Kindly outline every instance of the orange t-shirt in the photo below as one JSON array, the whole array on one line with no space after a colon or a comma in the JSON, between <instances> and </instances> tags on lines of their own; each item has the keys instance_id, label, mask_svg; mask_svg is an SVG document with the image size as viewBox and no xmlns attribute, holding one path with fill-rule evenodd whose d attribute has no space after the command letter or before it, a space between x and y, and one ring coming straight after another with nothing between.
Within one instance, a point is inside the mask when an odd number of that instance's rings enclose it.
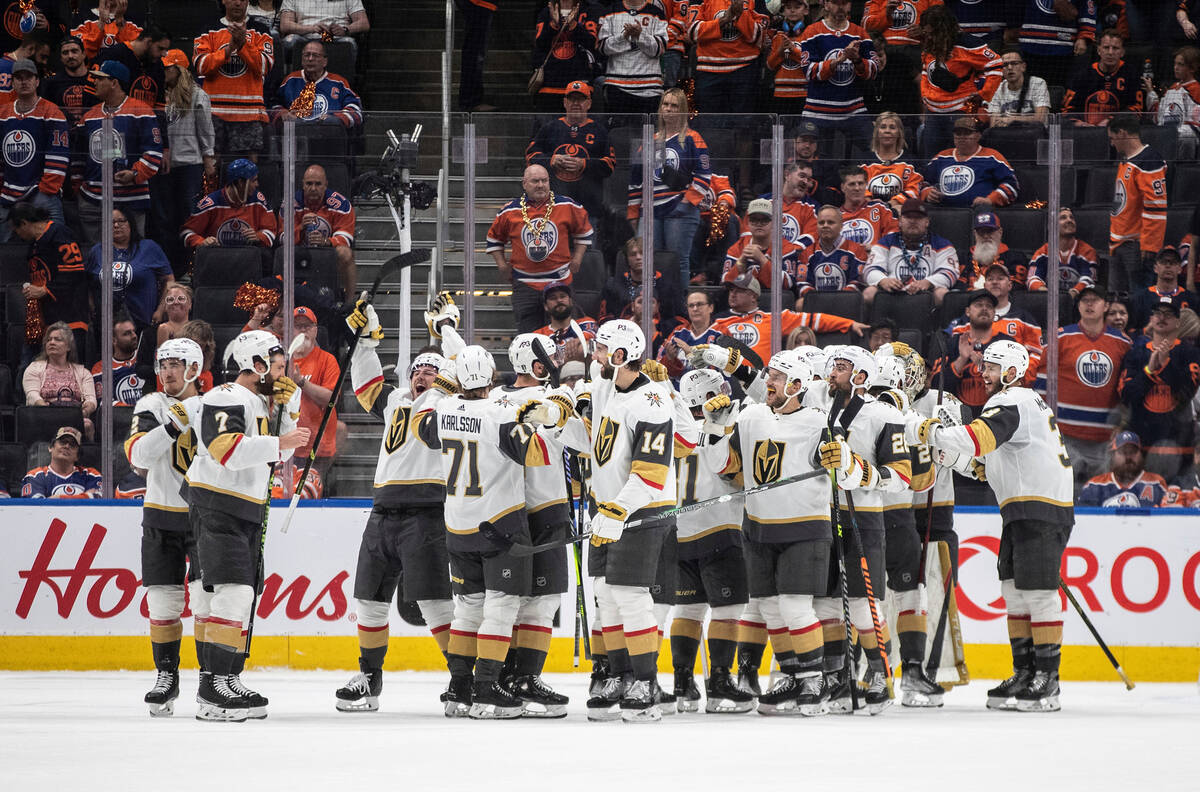
<instances>
[{"instance_id":1,"label":"orange t-shirt","mask_svg":"<svg viewBox=\"0 0 1200 792\"><path fill-rule=\"evenodd\" d=\"M298 382L300 376L307 376L313 384L333 390L337 385L339 371L337 361L332 354L318 347L314 347L305 357L293 356L291 362L293 369L293 377ZM300 405L299 427L308 428L315 435L327 403L319 403L302 394ZM324 457L333 456L336 452L336 426L337 416L336 409L331 413L330 419L316 456ZM296 449L294 457L298 464L302 463L311 449L311 445Z\"/></svg>"}]
</instances>

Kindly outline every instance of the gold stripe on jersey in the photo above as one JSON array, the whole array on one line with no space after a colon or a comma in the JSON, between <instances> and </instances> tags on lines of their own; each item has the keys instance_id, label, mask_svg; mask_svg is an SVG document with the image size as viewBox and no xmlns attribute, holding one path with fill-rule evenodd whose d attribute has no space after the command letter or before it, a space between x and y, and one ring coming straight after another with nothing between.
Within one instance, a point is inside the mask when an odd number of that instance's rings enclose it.
<instances>
[{"instance_id":1,"label":"gold stripe on jersey","mask_svg":"<svg viewBox=\"0 0 1200 792\"><path fill-rule=\"evenodd\" d=\"M246 502L261 506L266 501L266 497L257 498L231 490L221 488L211 484L196 482L189 479L187 482L190 489L199 489L234 498Z\"/></svg>"},{"instance_id":2,"label":"gold stripe on jersey","mask_svg":"<svg viewBox=\"0 0 1200 792\"><path fill-rule=\"evenodd\" d=\"M530 439L526 446L524 464L525 467L537 467L548 466L550 463L549 453L544 440L538 435L534 434Z\"/></svg>"},{"instance_id":3,"label":"gold stripe on jersey","mask_svg":"<svg viewBox=\"0 0 1200 792\"><path fill-rule=\"evenodd\" d=\"M444 481L438 477L433 479L417 479L395 480L390 480L380 483L376 483L373 485L375 489L379 489L390 486L403 485L419 485L423 484L444 485Z\"/></svg>"},{"instance_id":4,"label":"gold stripe on jersey","mask_svg":"<svg viewBox=\"0 0 1200 792\"><path fill-rule=\"evenodd\" d=\"M361 392L356 392L355 396L359 403L365 411L370 412L373 408L382 391L384 383L381 377L380 379L369 384Z\"/></svg>"},{"instance_id":5,"label":"gold stripe on jersey","mask_svg":"<svg viewBox=\"0 0 1200 792\"><path fill-rule=\"evenodd\" d=\"M695 450L694 446L688 444L677 435L674 438L673 456L677 459L683 458L689 456Z\"/></svg>"},{"instance_id":6,"label":"gold stripe on jersey","mask_svg":"<svg viewBox=\"0 0 1200 792\"><path fill-rule=\"evenodd\" d=\"M670 628L670 634L673 639L677 636L688 638L699 641L702 633L702 626L700 622L688 619L676 618L672 622Z\"/></svg>"},{"instance_id":7,"label":"gold stripe on jersey","mask_svg":"<svg viewBox=\"0 0 1200 792\"><path fill-rule=\"evenodd\" d=\"M129 459L131 454L131 450L135 442L146 434L146 432L137 432L126 439L123 448L126 459Z\"/></svg>"},{"instance_id":8,"label":"gold stripe on jersey","mask_svg":"<svg viewBox=\"0 0 1200 792\"><path fill-rule=\"evenodd\" d=\"M693 542L705 538L718 532L727 530L738 531L742 530L741 526L736 524L723 524L702 531L696 534L685 537L678 537L678 543L683 544Z\"/></svg>"},{"instance_id":9,"label":"gold stripe on jersey","mask_svg":"<svg viewBox=\"0 0 1200 792\"><path fill-rule=\"evenodd\" d=\"M968 432L975 441L976 449L974 456L980 456L988 454L995 450L998 445L994 434L992 430L985 420L981 419L976 419L967 425Z\"/></svg>"},{"instance_id":10,"label":"gold stripe on jersey","mask_svg":"<svg viewBox=\"0 0 1200 792\"><path fill-rule=\"evenodd\" d=\"M228 455L242 438L244 435L241 433L225 433L217 435L207 447L210 455L218 464L223 464Z\"/></svg>"},{"instance_id":11,"label":"gold stripe on jersey","mask_svg":"<svg viewBox=\"0 0 1200 792\"><path fill-rule=\"evenodd\" d=\"M535 514L553 506L564 505L567 503L566 497L547 502L530 509L526 509L528 514Z\"/></svg>"},{"instance_id":12,"label":"gold stripe on jersey","mask_svg":"<svg viewBox=\"0 0 1200 792\"><path fill-rule=\"evenodd\" d=\"M508 509L501 512L484 521L490 523L494 524L507 517L522 510L523 504L513 506ZM458 535L469 535L479 533L479 527L477 525L469 529L453 529L447 523L446 530L451 533Z\"/></svg>"},{"instance_id":13,"label":"gold stripe on jersey","mask_svg":"<svg viewBox=\"0 0 1200 792\"><path fill-rule=\"evenodd\" d=\"M154 503L146 502L143 504L145 509L150 509L177 514L185 514L189 512L189 507L185 506L177 507Z\"/></svg>"},{"instance_id":14,"label":"gold stripe on jersey","mask_svg":"<svg viewBox=\"0 0 1200 792\"><path fill-rule=\"evenodd\" d=\"M904 459L889 463L885 466L891 469L893 473L898 475L905 481L911 481L912 475L912 467L911 460Z\"/></svg>"},{"instance_id":15,"label":"gold stripe on jersey","mask_svg":"<svg viewBox=\"0 0 1200 792\"><path fill-rule=\"evenodd\" d=\"M638 476L648 484L660 490L665 487L670 471L669 465L662 464L639 459L632 459L630 465L630 472Z\"/></svg>"},{"instance_id":16,"label":"gold stripe on jersey","mask_svg":"<svg viewBox=\"0 0 1200 792\"><path fill-rule=\"evenodd\" d=\"M1041 503L1062 508L1073 508L1074 505L1072 501L1059 501L1048 498L1033 496L1019 496L1007 499L1000 504L1001 508L1009 504L1016 503L1028 503L1030 502Z\"/></svg>"},{"instance_id":17,"label":"gold stripe on jersey","mask_svg":"<svg viewBox=\"0 0 1200 792\"><path fill-rule=\"evenodd\" d=\"M730 442L728 448L728 455L724 467L718 472L722 475L726 475L734 473L740 476L742 468L742 462L740 453L735 443ZM737 488L741 488L740 482Z\"/></svg>"},{"instance_id":18,"label":"gold stripe on jersey","mask_svg":"<svg viewBox=\"0 0 1200 792\"><path fill-rule=\"evenodd\" d=\"M937 473L936 468L931 467L913 474L910 480L910 489L915 492L919 492L927 490L932 487L936 479Z\"/></svg>"}]
</instances>

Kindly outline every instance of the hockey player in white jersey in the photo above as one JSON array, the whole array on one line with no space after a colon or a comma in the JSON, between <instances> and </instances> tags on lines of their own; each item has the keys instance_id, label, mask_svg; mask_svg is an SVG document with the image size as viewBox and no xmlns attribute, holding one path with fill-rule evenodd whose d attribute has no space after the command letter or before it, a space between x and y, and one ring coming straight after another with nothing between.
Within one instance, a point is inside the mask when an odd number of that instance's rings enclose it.
<instances>
[{"instance_id":1,"label":"hockey player in white jersey","mask_svg":"<svg viewBox=\"0 0 1200 792\"><path fill-rule=\"evenodd\" d=\"M751 597L756 600L768 626L777 618L787 633L771 637L782 673L769 690L758 697L758 712L767 715L820 715L826 712L822 675L824 646L814 600L828 590L832 542L827 477L819 476L746 496L744 525ZM767 369L765 403L748 406L739 413L727 440L718 441L713 450L725 450L724 475L740 474L746 489L819 470L819 446L828 423L825 412L802 406L805 391L813 385L812 371L796 350L784 350L771 357ZM707 421L720 425L728 397L716 397L704 406Z\"/></svg>"},{"instance_id":2,"label":"hockey player in white jersey","mask_svg":"<svg viewBox=\"0 0 1200 792\"><path fill-rule=\"evenodd\" d=\"M192 418L197 408L197 382L203 366L203 351L195 341L181 338L164 341L155 352L155 372L165 389L142 396L135 405L129 435L123 448L131 466L144 472L146 491L143 506L141 558L142 583L145 587L153 657L157 675L155 685L144 697L152 716L172 716L179 688L179 656L183 627L180 619L189 593L197 655L202 677L209 673L206 667L205 633L210 596L202 586L196 538L188 517L188 504L179 490L195 452L196 442Z\"/></svg>"},{"instance_id":3,"label":"hockey player in white jersey","mask_svg":"<svg viewBox=\"0 0 1200 792\"><path fill-rule=\"evenodd\" d=\"M883 503L884 492L897 493L908 489L912 471L908 447L905 443L903 415L894 407L864 394L869 383L876 375L876 361L866 350L851 345L826 348L828 389L832 400L830 419L831 438L821 445L822 465L835 472L839 488L849 492L841 499L839 517L847 573L850 615L868 662L866 704L871 715L879 713L891 702L884 656L890 642L886 623L881 623L882 647L875 633L868 593L850 528L856 525L860 535L868 571L878 601L885 570ZM846 648L845 631L836 569L831 569L828 594L815 603L825 637L825 669L830 711L843 714L851 711L850 683L843 675ZM882 619L882 607L874 608Z\"/></svg>"},{"instance_id":4,"label":"hockey player in white jersey","mask_svg":"<svg viewBox=\"0 0 1200 792\"><path fill-rule=\"evenodd\" d=\"M457 716L465 706L470 717L480 719L509 719L521 716L523 703L501 684L500 677L522 598L530 591L531 558L510 552L514 543L530 544L525 508L524 467L549 465L550 452L544 440L529 426L509 421L503 411L488 398L496 368L491 355L480 346L468 346L455 357L455 371L461 393L441 400L414 418L413 428L421 442L442 453L441 470L446 486L445 518L446 538L455 603L448 653L451 680L445 701L446 716ZM563 409L550 400L540 405L542 414L553 413L553 421L564 424L572 404Z\"/></svg>"},{"instance_id":5,"label":"hockey player in white jersey","mask_svg":"<svg viewBox=\"0 0 1200 792\"><path fill-rule=\"evenodd\" d=\"M443 655L447 651L453 610L443 514L446 487L440 474L441 454L418 440L409 426L414 415L433 406L443 396L458 391L446 358L435 352L419 353L410 366L407 388L386 384L377 348L384 335L373 307L361 300L346 320L352 331L361 334L350 364L352 388L361 407L385 423L374 480L374 502L360 545L354 583L360 673L335 692L335 706L340 712L377 711L383 682L382 669L388 647L390 605L399 585L404 601L416 602L425 622ZM463 346L450 327L442 330L444 350L455 354Z\"/></svg>"},{"instance_id":6,"label":"hockey player in white jersey","mask_svg":"<svg viewBox=\"0 0 1200 792\"><path fill-rule=\"evenodd\" d=\"M201 678L197 719L234 721L266 717L266 699L243 685L239 677L245 658L246 632L250 624L261 557L261 533L267 506L272 465L290 458L295 449L308 443L309 430L296 427L300 396L298 386L284 375L286 360L278 339L267 331L248 331L237 336L225 349L225 368L237 378L202 395L199 411L199 444L185 479L199 546L204 587L211 590L210 615L205 632L206 664L212 676ZM282 411L277 437L270 432L276 410Z\"/></svg>"},{"instance_id":7,"label":"hockey player in white jersey","mask_svg":"<svg viewBox=\"0 0 1200 792\"><path fill-rule=\"evenodd\" d=\"M738 624L749 595L742 529L742 505L739 498L677 516L678 580L675 591L676 601L670 634L676 704L678 712L697 711L700 696L693 677L706 612L712 607L707 639L710 669L706 685L706 712L747 712L753 705L753 696L739 689L731 674L737 644ZM738 491L737 482L719 474L726 461L725 449L713 454L712 444L724 438L728 426L709 426L715 433L699 430L697 446L687 455L677 459L679 506L688 505ZM704 420L703 405L718 396L729 396L731 387L722 374L710 369L694 369L684 374L679 381L679 397L697 428ZM735 405L730 404L726 412L736 418ZM682 418L676 416L676 432Z\"/></svg>"},{"instance_id":8,"label":"hockey player in white jersey","mask_svg":"<svg viewBox=\"0 0 1200 792\"><path fill-rule=\"evenodd\" d=\"M1052 411L1037 393L1020 385L1030 362L1024 346L1008 340L998 340L983 350L983 377L989 396L978 418L965 426L945 427L935 418L911 417L905 430L911 440L929 443L933 448L960 455L979 476L986 478L999 503L1002 525L998 570L1007 611L1014 675L988 692L988 708L1028 711L1057 711L1060 707L1059 669L1062 631L1062 606L1058 592L1062 556L1074 523L1072 468Z\"/></svg>"}]
</instances>

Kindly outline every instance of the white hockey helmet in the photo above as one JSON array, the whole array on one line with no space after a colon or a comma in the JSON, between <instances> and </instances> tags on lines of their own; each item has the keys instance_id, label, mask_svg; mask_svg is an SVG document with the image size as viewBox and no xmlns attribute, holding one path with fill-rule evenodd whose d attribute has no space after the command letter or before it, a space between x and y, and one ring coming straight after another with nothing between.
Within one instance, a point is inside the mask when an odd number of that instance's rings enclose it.
<instances>
[{"instance_id":1,"label":"white hockey helmet","mask_svg":"<svg viewBox=\"0 0 1200 792\"><path fill-rule=\"evenodd\" d=\"M224 356L227 371L240 373L248 371L258 374L260 381L265 381L266 371L259 373L255 367L256 361L264 364L269 371L271 357L276 353L283 354L284 349L280 341L273 333L263 330L252 330L240 334L227 345Z\"/></svg>"},{"instance_id":2,"label":"white hockey helmet","mask_svg":"<svg viewBox=\"0 0 1200 792\"><path fill-rule=\"evenodd\" d=\"M535 345L539 346L547 358L553 358L557 351L555 342L548 336L535 333L523 333L516 336L511 343L508 352L508 357L514 371L519 374L535 376L532 367L533 363L539 360L535 350ZM549 373L545 372L541 377L536 377L541 381L549 380Z\"/></svg>"},{"instance_id":3,"label":"white hockey helmet","mask_svg":"<svg viewBox=\"0 0 1200 792\"><path fill-rule=\"evenodd\" d=\"M680 397L689 408L701 407L710 399L718 395L730 395L731 388L727 380L718 372L712 369L695 369L685 373L679 380L679 389Z\"/></svg>"},{"instance_id":4,"label":"white hockey helmet","mask_svg":"<svg viewBox=\"0 0 1200 792\"><path fill-rule=\"evenodd\" d=\"M188 338L173 338L162 343L156 351L154 369L156 375L160 374L162 363L167 360L176 359L183 361L185 368L185 382L190 382L197 378L203 366L203 350L197 342ZM186 372L194 363L197 367L195 376L187 377Z\"/></svg>"},{"instance_id":5,"label":"white hockey helmet","mask_svg":"<svg viewBox=\"0 0 1200 792\"><path fill-rule=\"evenodd\" d=\"M639 360L645 351L646 347L645 337L640 327L631 320L621 319L607 321L599 328L595 338L595 344L606 346L608 357L607 363L611 364L611 358L619 350L625 350L626 354L625 362Z\"/></svg>"},{"instance_id":6,"label":"white hockey helmet","mask_svg":"<svg viewBox=\"0 0 1200 792\"><path fill-rule=\"evenodd\" d=\"M845 360L850 363L852 368L851 381L854 387L864 387L876 377L877 365L874 357L863 348L852 345L836 345L826 348L826 379L832 375L833 366L836 360ZM866 374L862 383L854 383L860 373Z\"/></svg>"},{"instance_id":7,"label":"white hockey helmet","mask_svg":"<svg viewBox=\"0 0 1200 792\"><path fill-rule=\"evenodd\" d=\"M409 374L410 378L415 374L418 367L429 366L433 367L440 372L446 367L447 361L441 354L434 352L425 352L418 355L412 362L409 369Z\"/></svg>"},{"instance_id":8,"label":"white hockey helmet","mask_svg":"<svg viewBox=\"0 0 1200 792\"><path fill-rule=\"evenodd\" d=\"M775 369L784 374L788 387L795 382L800 382L800 389L793 393L785 393L785 397L801 399L813 380L813 371L803 356L796 349L792 350L782 350L771 357L767 365L767 369Z\"/></svg>"},{"instance_id":9,"label":"white hockey helmet","mask_svg":"<svg viewBox=\"0 0 1200 792\"><path fill-rule=\"evenodd\" d=\"M872 388L878 387L901 390L904 384L906 368L903 359L895 356L885 344L875 352L874 357L877 366L875 374L868 384Z\"/></svg>"},{"instance_id":10,"label":"white hockey helmet","mask_svg":"<svg viewBox=\"0 0 1200 792\"><path fill-rule=\"evenodd\" d=\"M492 383L495 370L495 364L493 356L481 346L473 345L464 348L455 359L457 379L461 387L465 390L470 390L489 387Z\"/></svg>"},{"instance_id":11,"label":"white hockey helmet","mask_svg":"<svg viewBox=\"0 0 1200 792\"><path fill-rule=\"evenodd\" d=\"M818 377L824 372L826 365L826 350L819 347L808 345L800 345L792 349L809 365L814 377Z\"/></svg>"},{"instance_id":12,"label":"white hockey helmet","mask_svg":"<svg viewBox=\"0 0 1200 792\"><path fill-rule=\"evenodd\" d=\"M1021 380L1027 372L1030 360L1028 351L1020 344L1014 341L1005 339L992 342L983 350L983 362L997 364L1001 371L1001 385L1004 389ZM1016 368L1016 373L1011 380L1007 379L1007 373L1010 368Z\"/></svg>"}]
</instances>

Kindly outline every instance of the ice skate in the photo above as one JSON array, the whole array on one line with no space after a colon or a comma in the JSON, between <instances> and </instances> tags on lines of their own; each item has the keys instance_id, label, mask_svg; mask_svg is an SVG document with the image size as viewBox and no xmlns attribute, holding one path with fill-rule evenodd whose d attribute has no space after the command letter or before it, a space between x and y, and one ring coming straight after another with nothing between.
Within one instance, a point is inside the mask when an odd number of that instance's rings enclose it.
<instances>
[{"instance_id":1,"label":"ice skate","mask_svg":"<svg viewBox=\"0 0 1200 792\"><path fill-rule=\"evenodd\" d=\"M1058 673L1053 671L1037 671L1027 685L1015 694L1017 709L1022 712L1055 712L1061 709L1059 698L1060 692Z\"/></svg>"},{"instance_id":2,"label":"ice skate","mask_svg":"<svg viewBox=\"0 0 1200 792\"><path fill-rule=\"evenodd\" d=\"M1018 709L1016 695L1032 681L1033 675L1032 669L1026 668L1019 668L1014 670L1014 674L994 688L988 690L986 708L1001 710L1014 710Z\"/></svg>"},{"instance_id":3,"label":"ice skate","mask_svg":"<svg viewBox=\"0 0 1200 792\"><path fill-rule=\"evenodd\" d=\"M665 716L677 714L677 697L671 692L664 689L656 681L655 688L655 702L659 707L660 713Z\"/></svg>"},{"instance_id":4,"label":"ice skate","mask_svg":"<svg viewBox=\"0 0 1200 792\"><path fill-rule=\"evenodd\" d=\"M824 715L828 713L827 695L824 687L822 674L817 672L798 677L799 690L795 698L798 710L802 716L813 717Z\"/></svg>"},{"instance_id":5,"label":"ice skate","mask_svg":"<svg viewBox=\"0 0 1200 792\"><path fill-rule=\"evenodd\" d=\"M635 723L656 722L661 720L662 714L658 701L659 687L657 681L653 680L634 680L619 702L621 720L627 723Z\"/></svg>"},{"instance_id":6,"label":"ice skate","mask_svg":"<svg viewBox=\"0 0 1200 792\"><path fill-rule=\"evenodd\" d=\"M515 696L498 681L482 681L476 680L472 688L471 703L468 715L471 719L513 719L519 717L522 713L523 705L521 700Z\"/></svg>"},{"instance_id":7,"label":"ice skate","mask_svg":"<svg viewBox=\"0 0 1200 792\"><path fill-rule=\"evenodd\" d=\"M250 689L243 684L238 674L230 674L228 683L231 690L245 700L248 706L247 718L258 720L267 718L268 699L260 694Z\"/></svg>"},{"instance_id":8,"label":"ice skate","mask_svg":"<svg viewBox=\"0 0 1200 792\"><path fill-rule=\"evenodd\" d=\"M179 693L179 675L177 671L158 670L156 680L152 689L145 694L144 700L149 709L149 714L153 717L172 717L174 710L174 702Z\"/></svg>"},{"instance_id":9,"label":"ice skate","mask_svg":"<svg viewBox=\"0 0 1200 792\"><path fill-rule=\"evenodd\" d=\"M522 717L539 718L561 718L566 716L569 698L555 691L537 675L526 675L514 678L509 688L513 695L522 702Z\"/></svg>"},{"instance_id":10,"label":"ice skate","mask_svg":"<svg viewBox=\"0 0 1200 792\"><path fill-rule=\"evenodd\" d=\"M689 669L676 669L674 673L674 694L676 702L676 711L682 713L689 712L697 712L699 708L700 694L694 678L693 672Z\"/></svg>"},{"instance_id":11,"label":"ice skate","mask_svg":"<svg viewBox=\"0 0 1200 792\"><path fill-rule=\"evenodd\" d=\"M382 670L363 667L360 663L361 672L353 677L346 685L335 692L336 701L335 706L338 711L347 712L373 712L379 710L379 697L382 687Z\"/></svg>"},{"instance_id":12,"label":"ice skate","mask_svg":"<svg viewBox=\"0 0 1200 792\"><path fill-rule=\"evenodd\" d=\"M854 710L854 702L849 683L843 679L842 674L838 672L825 673L824 686L827 696L827 709L830 714L852 714Z\"/></svg>"},{"instance_id":13,"label":"ice skate","mask_svg":"<svg viewBox=\"0 0 1200 792\"><path fill-rule=\"evenodd\" d=\"M891 694L888 688L887 677L884 671L868 670L866 680L867 687L864 698L867 710L871 716L878 715L891 705Z\"/></svg>"},{"instance_id":14,"label":"ice skate","mask_svg":"<svg viewBox=\"0 0 1200 792\"><path fill-rule=\"evenodd\" d=\"M588 693L589 697L594 697L600 694L605 682L609 675L609 662L606 655L602 655L593 658L593 667L590 679Z\"/></svg>"},{"instance_id":15,"label":"ice skate","mask_svg":"<svg viewBox=\"0 0 1200 792\"><path fill-rule=\"evenodd\" d=\"M795 715L799 713L796 697L800 690L797 680L789 673L778 677L768 691L759 696L757 710L759 714L770 716L781 715Z\"/></svg>"},{"instance_id":16,"label":"ice skate","mask_svg":"<svg viewBox=\"0 0 1200 792\"><path fill-rule=\"evenodd\" d=\"M616 720L621 717L620 704L627 686L627 682L620 677L606 677L598 693L590 698L587 703L587 716L589 721L609 721Z\"/></svg>"},{"instance_id":17,"label":"ice skate","mask_svg":"<svg viewBox=\"0 0 1200 792\"><path fill-rule=\"evenodd\" d=\"M758 666L741 666L740 664L738 674L738 687L749 694L756 698L762 694L759 681Z\"/></svg>"},{"instance_id":18,"label":"ice skate","mask_svg":"<svg viewBox=\"0 0 1200 792\"><path fill-rule=\"evenodd\" d=\"M222 722L243 722L247 719L249 711L249 703L231 689L228 675L215 675L209 672L201 672L196 701L199 706L195 717L199 720Z\"/></svg>"},{"instance_id":19,"label":"ice skate","mask_svg":"<svg viewBox=\"0 0 1200 792\"><path fill-rule=\"evenodd\" d=\"M444 704L444 713L446 717L467 717L472 701L473 676L452 676L447 689L440 695L439 700Z\"/></svg>"},{"instance_id":20,"label":"ice skate","mask_svg":"<svg viewBox=\"0 0 1200 792\"><path fill-rule=\"evenodd\" d=\"M705 709L706 713L732 714L750 712L754 707L755 697L739 684L735 683L728 668L713 668L711 675L706 684L706 702Z\"/></svg>"},{"instance_id":21,"label":"ice skate","mask_svg":"<svg viewBox=\"0 0 1200 792\"><path fill-rule=\"evenodd\" d=\"M900 685L902 693L901 704L906 707L934 708L943 706L944 690L937 684L928 678L919 662L904 664Z\"/></svg>"}]
</instances>

